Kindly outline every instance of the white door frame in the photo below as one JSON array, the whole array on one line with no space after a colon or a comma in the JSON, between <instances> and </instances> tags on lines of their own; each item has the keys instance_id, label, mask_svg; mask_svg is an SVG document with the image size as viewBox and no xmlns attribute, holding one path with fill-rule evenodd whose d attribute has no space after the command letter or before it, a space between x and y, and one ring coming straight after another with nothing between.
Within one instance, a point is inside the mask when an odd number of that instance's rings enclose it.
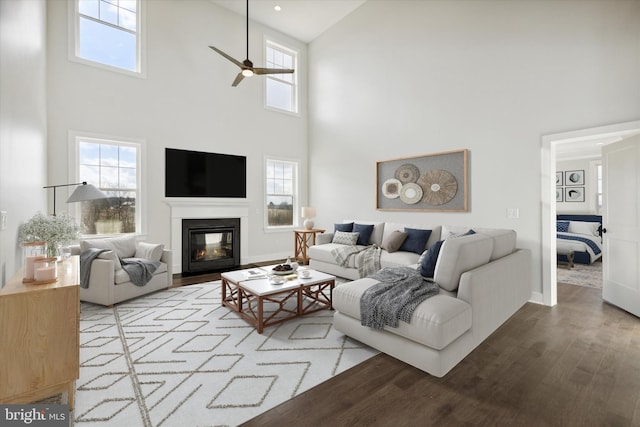
<instances>
[{"instance_id":1,"label":"white door frame","mask_svg":"<svg viewBox=\"0 0 640 427\"><path fill-rule=\"evenodd\" d=\"M557 279L556 230L554 226L556 219L555 187L556 157L556 146L561 143L595 139L611 138L618 137L622 138L640 133L640 120L616 124L542 136L541 165L541 225L542 235L541 243L542 265L542 294L537 296L535 292L532 300L552 307L557 304Z\"/></svg>"}]
</instances>

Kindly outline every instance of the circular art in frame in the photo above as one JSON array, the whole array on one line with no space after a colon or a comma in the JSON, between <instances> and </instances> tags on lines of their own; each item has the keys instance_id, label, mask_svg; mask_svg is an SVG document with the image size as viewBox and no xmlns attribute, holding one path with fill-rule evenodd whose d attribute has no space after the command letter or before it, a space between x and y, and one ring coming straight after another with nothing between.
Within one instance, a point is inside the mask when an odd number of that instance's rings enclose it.
<instances>
[{"instance_id":1,"label":"circular art in frame","mask_svg":"<svg viewBox=\"0 0 640 427\"><path fill-rule=\"evenodd\" d=\"M409 183L415 183L420 176L420 172L418 167L413 164L408 163L400 166L396 169L394 176L398 180L404 184Z\"/></svg>"},{"instance_id":2,"label":"circular art in frame","mask_svg":"<svg viewBox=\"0 0 640 427\"><path fill-rule=\"evenodd\" d=\"M398 198L400 196L403 185L399 180L392 178L385 181L382 185L382 192L385 197L392 199Z\"/></svg>"},{"instance_id":3,"label":"circular art in frame","mask_svg":"<svg viewBox=\"0 0 640 427\"><path fill-rule=\"evenodd\" d=\"M457 179L449 172L445 170L430 170L421 176L418 180L418 184L422 187L424 194L423 200L430 205L442 205L452 200L456 194L458 189Z\"/></svg>"},{"instance_id":4,"label":"circular art in frame","mask_svg":"<svg viewBox=\"0 0 640 427\"><path fill-rule=\"evenodd\" d=\"M423 195L423 190L418 184L414 183L408 183L403 185L402 190L401 188L400 198L404 203L409 204L413 204L417 203L422 199Z\"/></svg>"}]
</instances>

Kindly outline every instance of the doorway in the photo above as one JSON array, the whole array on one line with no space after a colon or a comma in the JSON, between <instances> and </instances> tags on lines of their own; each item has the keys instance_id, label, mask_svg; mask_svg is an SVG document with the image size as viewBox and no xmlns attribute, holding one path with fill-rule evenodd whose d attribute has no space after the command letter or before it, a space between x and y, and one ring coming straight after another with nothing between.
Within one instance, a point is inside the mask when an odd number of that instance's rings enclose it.
<instances>
[{"instance_id":1,"label":"doorway","mask_svg":"<svg viewBox=\"0 0 640 427\"><path fill-rule=\"evenodd\" d=\"M555 187L556 165L556 151L558 144L581 141L603 141L611 142L635 135L640 133L640 120L628 122L612 125L543 136L542 140L541 167L542 235L542 294L538 296L539 302L549 306L557 305L557 268L556 245L556 230L554 226L556 221Z\"/></svg>"}]
</instances>

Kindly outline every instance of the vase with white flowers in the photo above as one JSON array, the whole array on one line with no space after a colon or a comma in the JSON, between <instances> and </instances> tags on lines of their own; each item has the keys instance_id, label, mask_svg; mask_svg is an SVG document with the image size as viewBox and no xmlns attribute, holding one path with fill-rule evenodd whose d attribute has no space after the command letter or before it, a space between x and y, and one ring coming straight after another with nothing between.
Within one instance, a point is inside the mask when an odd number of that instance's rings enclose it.
<instances>
[{"instance_id":1,"label":"vase with white flowers","mask_svg":"<svg viewBox=\"0 0 640 427\"><path fill-rule=\"evenodd\" d=\"M47 245L47 257L53 257L58 256L59 248L63 245L67 245L75 241L79 238L79 227L72 217L63 213L55 216L51 215L45 215L41 213L37 213L32 218L22 225L20 232L20 239L22 243L38 241L44 241Z\"/></svg>"}]
</instances>

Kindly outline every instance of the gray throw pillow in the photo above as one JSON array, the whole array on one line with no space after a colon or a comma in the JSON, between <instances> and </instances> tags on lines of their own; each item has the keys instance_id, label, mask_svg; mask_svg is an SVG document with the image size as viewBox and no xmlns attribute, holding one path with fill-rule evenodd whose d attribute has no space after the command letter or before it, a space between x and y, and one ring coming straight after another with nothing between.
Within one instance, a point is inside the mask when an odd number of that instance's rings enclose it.
<instances>
[{"instance_id":1,"label":"gray throw pillow","mask_svg":"<svg viewBox=\"0 0 640 427\"><path fill-rule=\"evenodd\" d=\"M358 239L359 233L355 232L349 232L335 231L333 238L332 243L355 246Z\"/></svg>"},{"instance_id":2,"label":"gray throw pillow","mask_svg":"<svg viewBox=\"0 0 640 427\"><path fill-rule=\"evenodd\" d=\"M390 253L398 251L400 247L407 237L408 233L397 230L395 230L388 236L383 240L381 248L386 250Z\"/></svg>"}]
</instances>

